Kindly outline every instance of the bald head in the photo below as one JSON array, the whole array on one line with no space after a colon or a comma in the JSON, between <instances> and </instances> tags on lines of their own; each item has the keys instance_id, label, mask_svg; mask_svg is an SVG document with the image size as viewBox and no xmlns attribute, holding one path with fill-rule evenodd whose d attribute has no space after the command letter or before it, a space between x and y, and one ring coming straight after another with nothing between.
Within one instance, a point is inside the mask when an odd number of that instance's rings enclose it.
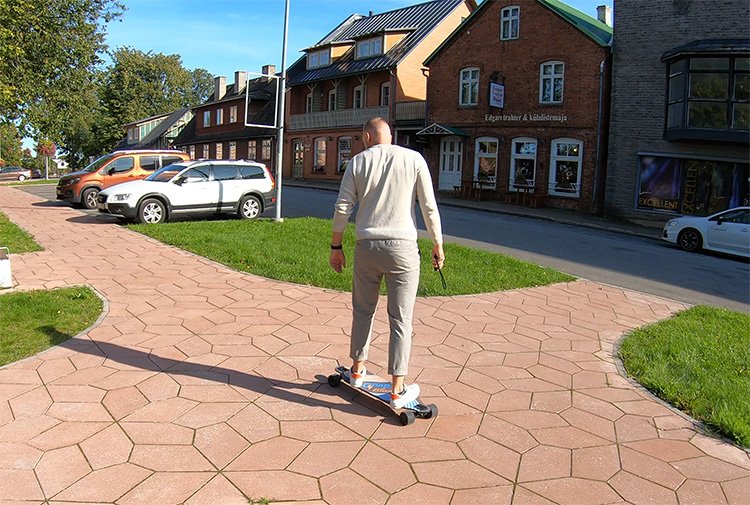
<instances>
[{"instance_id":1,"label":"bald head","mask_svg":"<svg viewBox=\"0 0 750 505\"><path fill-rule=\"evenodd\" d=\"M363 129L363 140L366 148L380 144L392 144L392 137L389 124L382 117L375 117L366 122Z\"/></svg>"}]
</instances>

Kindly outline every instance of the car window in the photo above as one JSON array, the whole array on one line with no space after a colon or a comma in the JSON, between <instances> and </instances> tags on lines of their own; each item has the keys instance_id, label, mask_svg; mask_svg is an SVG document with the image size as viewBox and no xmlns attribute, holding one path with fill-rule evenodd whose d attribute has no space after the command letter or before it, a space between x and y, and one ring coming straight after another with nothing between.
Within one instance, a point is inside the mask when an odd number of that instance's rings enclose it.
<instances>
[{"instance_id":1,"label":"car window","mask_svg":"<svg viewBox=\"0 0 750 505\"><path fill-rule=\"evenodd\" d=\"M183 161L181 157L175 156L162 156L162 167L164 167L175 163L179 163Z\"/></svg>"},{"instance_id":2,"label":"car window","mask_svg":"<svg viewBox=\"0 0 750 505\"><path fill-rule=\"evenodd\" d=\"M140 165L143 170L152 171L156 170L158 164L159 158L158 156L151 155L149 156L140 156Z\"/></svg>"},{"instance_id":3,"label":"car window","mask_svg":"<svg viewBox=\"0 0 750 505\"><path fill-rule=\"evenodd\" d=\"M192 168L184 172L182 175L183 180L190 182L204 182L209 180L208 167L198 167L196 168Z\"/></svg>"},{"instance_id":4,"label":"car window","mask_svg":"<svg viewBox=\"0 0 750 505\"><path fill-rule=\"evenodd\" d=\"M242 179L263 179L265 176L264 170L259 166L240 166L240 173Z\"/></svg>"},{"instance_id":5,"label":"car window","mask_svg":"<svg viewBox=\"0 0 750 505\"><path fill-rule=\"evenodd\" d=\"M232 180L237 178L237 168L233 165L214 165L213 168L214 176L214 180L220 181L227 180Z\"/></svg>"},{"instance_id":6,"label":"car window","mask_svg":"<svg viewBox=\"0 0 750 505\"><path fill-rule=\"evenodd\" d=\"M115 160L110 164L108 165L107 170L109 171L114 169L114 173L119 173L126 172L133 169L134 165L134 157L123 157Z\"/></svg>"},{"instance_id":7,"label":"car window","mask_svg":"<svg viewBox=\"0 0 750 505\"><path fill-rule=\"evenodd\" d=\"M720 216L724 222L736 223L743 224L750 224L750 210L738 210L724 213Z\"/></svg>"}]
</instances>

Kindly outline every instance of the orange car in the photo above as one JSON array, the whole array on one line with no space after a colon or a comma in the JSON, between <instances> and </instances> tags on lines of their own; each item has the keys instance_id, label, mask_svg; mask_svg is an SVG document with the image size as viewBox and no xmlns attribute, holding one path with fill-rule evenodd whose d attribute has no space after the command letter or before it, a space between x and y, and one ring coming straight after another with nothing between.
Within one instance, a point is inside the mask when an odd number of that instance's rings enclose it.
<instances>
[{"instance_id":1,"label":"orange car","mask_svg":"<svg viewBox=\"0 0 750 505\"><path fill-rule=\"evenodd\" d=\"M82 206L89 209L97 208L97 197L99 192L108 187L121 183L145 178L159 168L190 159L188 154L180 151L172 150L137 150L127 151L123 150L114 152L101 157L90 164L82 170L68 174L60 178L57 187L57 199L67 201L76 206Z\"/></svg>"}]
</instances>

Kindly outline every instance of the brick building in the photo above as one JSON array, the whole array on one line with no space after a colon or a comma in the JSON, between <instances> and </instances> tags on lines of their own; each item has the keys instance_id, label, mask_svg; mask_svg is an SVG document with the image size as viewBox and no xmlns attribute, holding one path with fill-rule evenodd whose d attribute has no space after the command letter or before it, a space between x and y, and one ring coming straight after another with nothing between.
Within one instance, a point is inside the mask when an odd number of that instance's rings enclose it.
<instances>
[{"instance_id":1,"label":"brick building","mask_svg":"<svg viewBox=\"0 0 750 505\"><path fill-rule=\"evenodd\" d=\"M183 129L189 124L192 114L189 108L181 108L169 114L162 114L143 119L123 125L127 136L115 147L119 149L171 149L176 138Z\"/></svg>"},{"instance_id":2,"label":"brick building","mask_svg":"<svg viewBox=\"0 0 750 505\"><path fill-rule=\"evenodd\" d=\"M206 102L193 109L194 116L174 141L174 145L190 154L191 159L240 159L255 160L264 163L273 171L276 148L276 129L245 126L245 113L247 109L247 123L254 124L273 125L276 106L276 92L277 80L264 77L247 80L247 72L236 71L234 83L227 85L225 76L217 76L214 80L214 93ZM261 73L265 75L275 75L275 65L263 66Z\"/></svg>"},{"instance_id":3,"label":"brick building","mask_svg":"<svg viewBox=\"0 0 750 505\"><path fill-rule=\"evenodd\" d=\"M655 2L644 0L615 0L611 130L606 202L607 213L633 218L665 220L677 214L706 215L739 205L748 205L748 169L750 130L750 4L745 0L675 0L668 2Z\"/></svg>"},{"instance_id":4,"label":"brick building","mask_svg":"<svg viewBox=\"0 0 750 505\"><path fill-rule=\"evenodd\" d=\"M304 50L306 54L289 68L285 131L284 175L308 179L340 179L351 156L362 150L361 130L364 123L371 118L379 116L389 121L395 133L395 143L415 147L415 135L424 125L426 102L426 77L421 64L476 6L475 0L437 0L387 12L365 16L356 14L349 17L316 44Z\"/></svg>"},{"instance_id":5,"label":"brick building","mask_svg":"<svg viewBox=\"0 0 750 505\"><path fill-rule=\"evenodd\" d=\"M555 0L485 0L425 62L429 68L428 91L428 126L420 132L420 138L426 145L426 155L440 190L463 189L465 195L507 199L514 202L591 211L596 210L603 194L605 145L608 110L611 26ZM601 16L609 15L608 9L601 7Z\"/></svg>"}]
</instances>

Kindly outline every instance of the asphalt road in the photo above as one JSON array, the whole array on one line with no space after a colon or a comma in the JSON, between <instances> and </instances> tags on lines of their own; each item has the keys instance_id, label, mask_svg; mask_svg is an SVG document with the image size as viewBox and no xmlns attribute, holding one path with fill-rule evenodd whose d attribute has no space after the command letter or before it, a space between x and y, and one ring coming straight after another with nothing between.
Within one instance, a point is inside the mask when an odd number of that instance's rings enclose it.
<instances>
[{"instance_id":1,"label":"asphalt road","mask_svg":"<svg viewBox=\"0 0 750 505\"><path fill-rule=\"evenodd\" d=\"M441 208L444 235L447 241L498 252L541 265L555 268L575 276L648 293L693 304L710 304L750 313L750 265L747 260L709 253L687 253L657 239L651 239L539 220L446 206ZM302 188L284 187L282 203L282 217L314 216L327 219L331 217L336 192ZM27 186L25 190L50 200L49 205L68 205L55 201L54 186ZM82 210L81 212L96 220L117 221L112 217ZM445 268L460 268L460 265L452 265L448 256ZM271 210L266 216L275 215Z\"/></svg>"}]
</instances>

